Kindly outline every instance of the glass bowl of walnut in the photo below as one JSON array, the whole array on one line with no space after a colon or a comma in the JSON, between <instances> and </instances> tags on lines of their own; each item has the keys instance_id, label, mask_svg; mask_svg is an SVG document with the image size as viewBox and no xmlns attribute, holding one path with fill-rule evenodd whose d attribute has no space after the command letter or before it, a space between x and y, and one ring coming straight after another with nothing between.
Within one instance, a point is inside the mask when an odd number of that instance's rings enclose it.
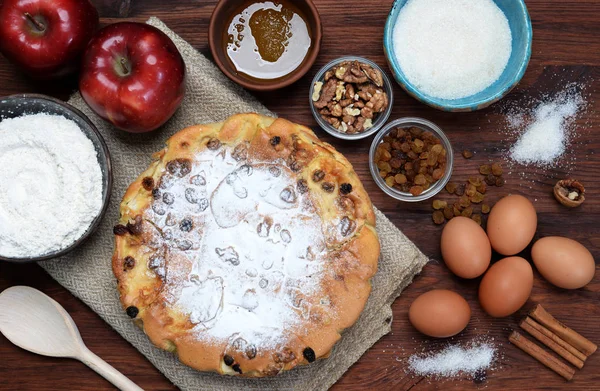
<instances>
[{"instance_id":1,"label":"glass bowl of walnut","mask_svg":"<svg viewBox=\"0 0 600 391\"><path fill-rule=\"evenodd\" d=\"M311 110L315 119L322 129L337 138L349 140L363 139L375 133L383 127L391 113L393 102L393 93L391 81L382 69L375 63L364 58L352 56L347 56L335 60L325 65L316 75L310 87L309 98Z\"/></svg>"},{"instance_id":2,"label":"glass bowl of walnut","mask_svg":"<svg viewBox=\"0 0 600 391\"><path fill-rule=\"evenodd\" d=\"M429 199L439 193L448 182L452 174L453 162L453 151L449 140L440 128L431 122L420 118L402 118L388 123L375 138L370 149L369 161L371 174L378 185L386 194L398 200L410 202L417 202Z\"/></svg>"}]
</instances>

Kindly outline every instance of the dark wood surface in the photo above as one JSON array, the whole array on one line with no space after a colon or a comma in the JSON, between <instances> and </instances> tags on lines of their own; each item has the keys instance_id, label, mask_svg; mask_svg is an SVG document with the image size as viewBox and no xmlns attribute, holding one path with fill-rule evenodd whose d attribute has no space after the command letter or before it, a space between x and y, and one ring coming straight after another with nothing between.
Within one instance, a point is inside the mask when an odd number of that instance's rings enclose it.
<instances>
[{"instance_id":1,"label":"dark wood surface","mask_svg":"<svg viewBox=\"0 0 600 391\"><path fill-rule=\"evenodd\" d=\"M330 142L345 154L355 166L375 204L433 260L394 304L392 332L377 343L333 387L337 390L420 390L485 388L491 390L551 389L600 390L600 352L591 357L570 384L507 342L508 334L525 311L540 302L560 320L596 342L600 343L600 281L597 274L595 280L582 290L567 291L552 287L536 273L532 296L523 309L509 318L494 319L484 314L477 301L478 280L465 281L452 276L440 260L439 240L441 228L431 222L430 202L411 205L394 201L376 187L368 171L367 154L371 139L355 142L340 142L317 130L318 135ZM519 167L512 167L505 187L491 189L488 199L494 201L509 193L520 193L535 201L539 219L538 236L561 235L578 240L591 250L596 260L600 259L600 114L600 3L596 0L527 0L534 30L533 55L522 83L501 103L476 113L453 114L436 111L417 102L396 87L393 117L418 116L434 121L446 131L456 152L468 149L476 153L473 159L456 158L454 180L462 181L475 174L480 164L502 160L502 150L510 145L500 131L504 126L503 102L522 102L525 98L555 93L570 81L585 84L589 109L578 122L579 130L575 145L569 148L569 154L576 159L569 169L532 170ZM488 372L486 381L479 385L466 378L455 380L429 380L406 374L406 360L412 353L444 345L445 341L434 341L420 335L408 324L407 313L410 303L420 294L434 287L455 289L466 297L472 308L473 316L468 328L453 341L466 341L479 334L494 338L501 355L494 370ZM317 63L306 76L294 85L276 92L258 94L259 99L278 115L317 128L306 103L310 80L320 66L337 57L350 54L366 56L385 67L382 45L383 26L392 1L315 0L324 22L324 41ZM170 390L176 388L138 352L81 302L55 282L36 265L19 265L0 263L0 290L15 285L29 285L40 289L62 304L73 317L90 349L147 390ZM40 357L17 348L0 335L0 390L95 390L114 389L111 385L80 363L71 360ZM200 51L208 56L207 27L215 1L185 0L96 0L104 25L121 19L144 21L151 16L157 16ZM41 83L30 81L0 56L0 95L27 92L45 93L65 99L76 87L75 79L59 83ZM578 177L587 187L587 200L581 208L570 211L556 203L550 192L555 181L570 176Z\"/></svg>"}]
</instances>

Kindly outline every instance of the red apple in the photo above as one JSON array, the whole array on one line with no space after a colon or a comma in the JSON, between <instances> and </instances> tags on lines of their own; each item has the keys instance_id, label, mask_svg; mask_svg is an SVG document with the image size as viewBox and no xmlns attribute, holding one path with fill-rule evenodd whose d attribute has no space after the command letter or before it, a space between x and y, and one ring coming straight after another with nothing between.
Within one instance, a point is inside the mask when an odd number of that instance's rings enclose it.
<instances>
[{"instance_id":1,"label":"red apple","mask_svg":"<svg viewBox=\"0 0 600 391\"><path fill-rule=\"evenodd\" d=\"M34 77L45 79L61 77L76 70L80 64L80 56L97 28L99 21L98 13L89 0L0 0L0 52L24 71Z\"/></svg>"},{"instance_id":2,"label":"red apple","mask_svg":"<svg viewBox=\"0 0 600 391\"><path fill-rule=\"evenodd\" d=\"M93 38L84 54L79 86L84 99L94 112L120 129L135 133L152 131L166 122L175 112L183 99L185 88L185 64L179 52L169 37L159 30L147 24L139 23L121 22L105 27Z\"/></svg>"}]
</instances>

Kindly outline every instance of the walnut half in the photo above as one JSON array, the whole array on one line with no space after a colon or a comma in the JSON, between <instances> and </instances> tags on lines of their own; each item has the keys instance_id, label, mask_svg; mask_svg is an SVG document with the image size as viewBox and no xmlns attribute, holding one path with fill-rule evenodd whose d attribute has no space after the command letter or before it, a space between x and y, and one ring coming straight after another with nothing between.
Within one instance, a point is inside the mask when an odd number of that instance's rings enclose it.
<instances>
[{"instance_id":1,"label":"walnut half","mask_svg":"<svg viewBox=\"0 0 600 391\"><path fill-rule=\"evenodd\" d=\"M557 200L563 205L572 208L578 207L584 202L585 198L585 189L583 185L579 182L573 179L566 179L558 181L554 187L554 195Z\"/></svg>"}]
</instances>

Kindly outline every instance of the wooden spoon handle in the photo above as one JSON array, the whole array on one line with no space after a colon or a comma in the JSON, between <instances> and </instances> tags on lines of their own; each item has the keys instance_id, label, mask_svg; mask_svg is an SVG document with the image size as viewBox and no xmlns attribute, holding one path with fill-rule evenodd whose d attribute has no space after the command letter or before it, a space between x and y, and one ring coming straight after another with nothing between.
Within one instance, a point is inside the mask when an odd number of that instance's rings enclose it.
<instances>
[{"instance_id":1,"label":"wooden spoon handle","mask_svg":"<svg viewBox=\"0 0 600 391\"><path fill-rule=\"evenodd\" d=\"M118 388L123 391L145 391L138 386L117 370L92 352L88 348L83 348L78 359L99 374Z\"/></svg>"}]
</instances>

